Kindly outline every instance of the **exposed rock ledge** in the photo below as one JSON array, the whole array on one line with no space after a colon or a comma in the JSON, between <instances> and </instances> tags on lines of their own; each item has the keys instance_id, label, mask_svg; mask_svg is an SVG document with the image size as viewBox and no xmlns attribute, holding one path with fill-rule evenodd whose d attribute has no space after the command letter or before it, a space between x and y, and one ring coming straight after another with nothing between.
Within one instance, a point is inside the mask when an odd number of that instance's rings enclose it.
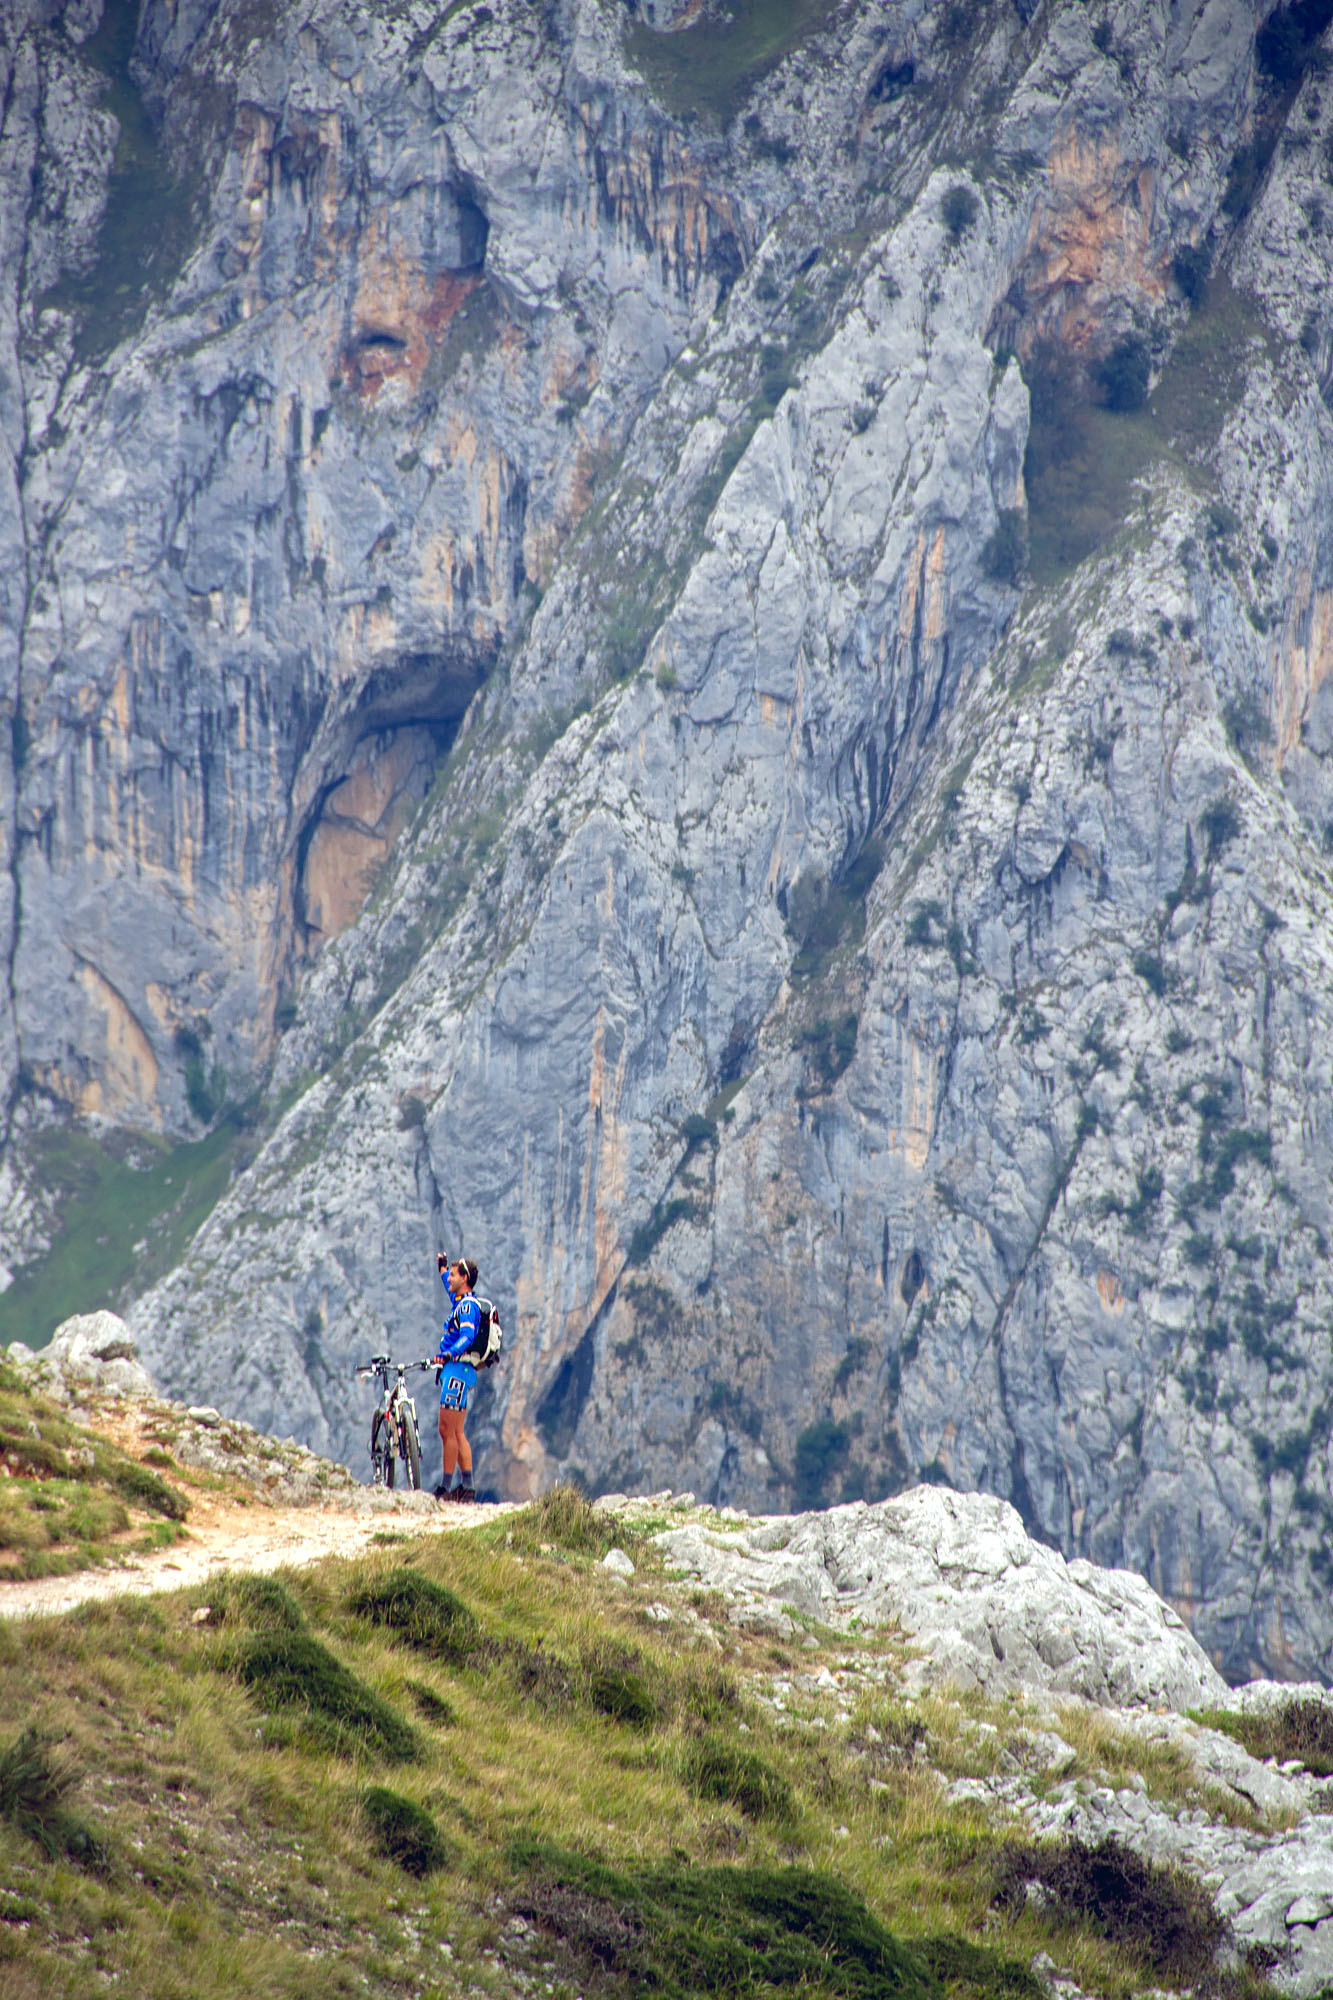
<instances>
[{"instance_id":1,"label":"exposed rock ledge","mask_svg":"<svg viewBox=\"0 0 1333 2000\"><path fill-rule=\"evenodd\" d=\"M932 1485L877 1504L856 1503L813 1514L765 1520L724 1533L694 1524L662 1533L658 1543L679 1566L735 1599L738 1622L791 1629L788 1609L835 1626L896 1626L921 1650L910 1676L915 1688L941 1681L995 1695L1019 1691L1081 1697L1105 1705L1187 1709L1223 1705L1229 1698L1227 1686L1179 1618L1139 1576L1066 1559L1029 1538L1012 1506L989 1496L958 1494Z\"/></svg>"}]
</instances>

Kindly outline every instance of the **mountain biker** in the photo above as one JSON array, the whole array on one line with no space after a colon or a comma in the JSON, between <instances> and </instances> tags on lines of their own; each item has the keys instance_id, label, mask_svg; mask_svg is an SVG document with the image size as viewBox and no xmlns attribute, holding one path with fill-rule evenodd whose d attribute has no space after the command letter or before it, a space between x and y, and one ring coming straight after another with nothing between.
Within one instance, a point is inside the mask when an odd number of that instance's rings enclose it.
<instances>
[{"instance_id":1,"label":"mountain biker","mask_svg":"<svg viewBox=\"0 0 1333 2000\"><path fill-rule=\"evenodd\" d=\"M435 1364L441 1367L439 1429L443 1450L443 1482L439 1497L466 1502L474 1500L472 1447L465 1435L464 1424L469 1400L477 1379L476 1367L461 1358L474 1350L481 1334L482 1313L473 1295L479 1272L475 1260L459 1258L452 1263L441 1252L437 1257L437 1268L453 1308L445 1323ZM456 1466L462 1471L461 1483L451 1494L450 1490Z\"/></svg>"}]
</instances>

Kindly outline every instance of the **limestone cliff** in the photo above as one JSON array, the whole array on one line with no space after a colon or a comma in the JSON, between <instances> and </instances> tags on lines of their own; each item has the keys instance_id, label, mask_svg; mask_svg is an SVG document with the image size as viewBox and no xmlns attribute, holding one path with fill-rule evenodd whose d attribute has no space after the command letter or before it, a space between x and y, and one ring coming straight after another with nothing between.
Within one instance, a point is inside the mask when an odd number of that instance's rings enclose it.
<instances>
[{"instance_id":1,"label":"limestone cliff","mask_svg":"<svg viewBox=\"0 0 1333 2000\"><path fill-rule=\"evenodd\" d=\"M598 1486L681 1484L751 1506L889 1492L917 1474L998 1493L1068 1553L1142 1569L1228 1670L1329 1671L1333 1300L1325 1265L1333 1090L1328 1067L1333 620L1328 7L1244 4L854 4L631 11L613 0L392 9L144 5L138 17L10 4L4 100L6 610L8 1264L40 1251L55 1223L31 1168L35 1135L74 1112L182 1136L198 1129L190 1063L263 1094L258 1153L134 1321L164 1382L357 1461L363 1420L348 1366L368 1342L425 1350L436 1244L471 1246L506 1316L510 1353L476 1413L486 1478L519 1494L572 1466ZM129 227L154 162L165 230L149 284L118 298Z\"/></svg>"}]
</instances>

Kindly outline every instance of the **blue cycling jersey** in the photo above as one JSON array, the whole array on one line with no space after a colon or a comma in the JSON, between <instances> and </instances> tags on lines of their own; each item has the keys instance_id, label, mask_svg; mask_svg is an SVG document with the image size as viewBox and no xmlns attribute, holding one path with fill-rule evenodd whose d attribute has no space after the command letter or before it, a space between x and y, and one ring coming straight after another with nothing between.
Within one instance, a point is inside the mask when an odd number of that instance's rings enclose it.
<instances>
[{"instance_id":1,"label":"blue cycling jersey","mask_svg":"<svg viewBox=\"0 0 1333 2000\"><path fill-rule=\"evenodd\" d=\"M455 1359L469 1352L477 1345L481 1335L481 1310L474 1296L469 1294L455 1301L449 1281L449 1274L447 1269L440 1275L453 1310L444 1326L436 1361L441 1362Z\"/></svg>"}]
</instances>

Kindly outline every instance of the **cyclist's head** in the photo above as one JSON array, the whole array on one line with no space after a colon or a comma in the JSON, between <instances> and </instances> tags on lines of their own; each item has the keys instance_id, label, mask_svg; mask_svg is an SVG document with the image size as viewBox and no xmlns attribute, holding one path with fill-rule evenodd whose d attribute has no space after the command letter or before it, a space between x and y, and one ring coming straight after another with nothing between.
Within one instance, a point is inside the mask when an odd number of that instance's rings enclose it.
<instances>
[{"instance_id":1,"label":"cyclist's head","mask_svg":"<svg viewBox=\"0 0 1333 2000\"><path fill-rule=\"evenodd\" d=\"M451 1268L451 1277L455 1291L461 1287L470 1292L475 1289L480 1269L474 1259L458 1259Z\"/></svg>"}]
</instances>

